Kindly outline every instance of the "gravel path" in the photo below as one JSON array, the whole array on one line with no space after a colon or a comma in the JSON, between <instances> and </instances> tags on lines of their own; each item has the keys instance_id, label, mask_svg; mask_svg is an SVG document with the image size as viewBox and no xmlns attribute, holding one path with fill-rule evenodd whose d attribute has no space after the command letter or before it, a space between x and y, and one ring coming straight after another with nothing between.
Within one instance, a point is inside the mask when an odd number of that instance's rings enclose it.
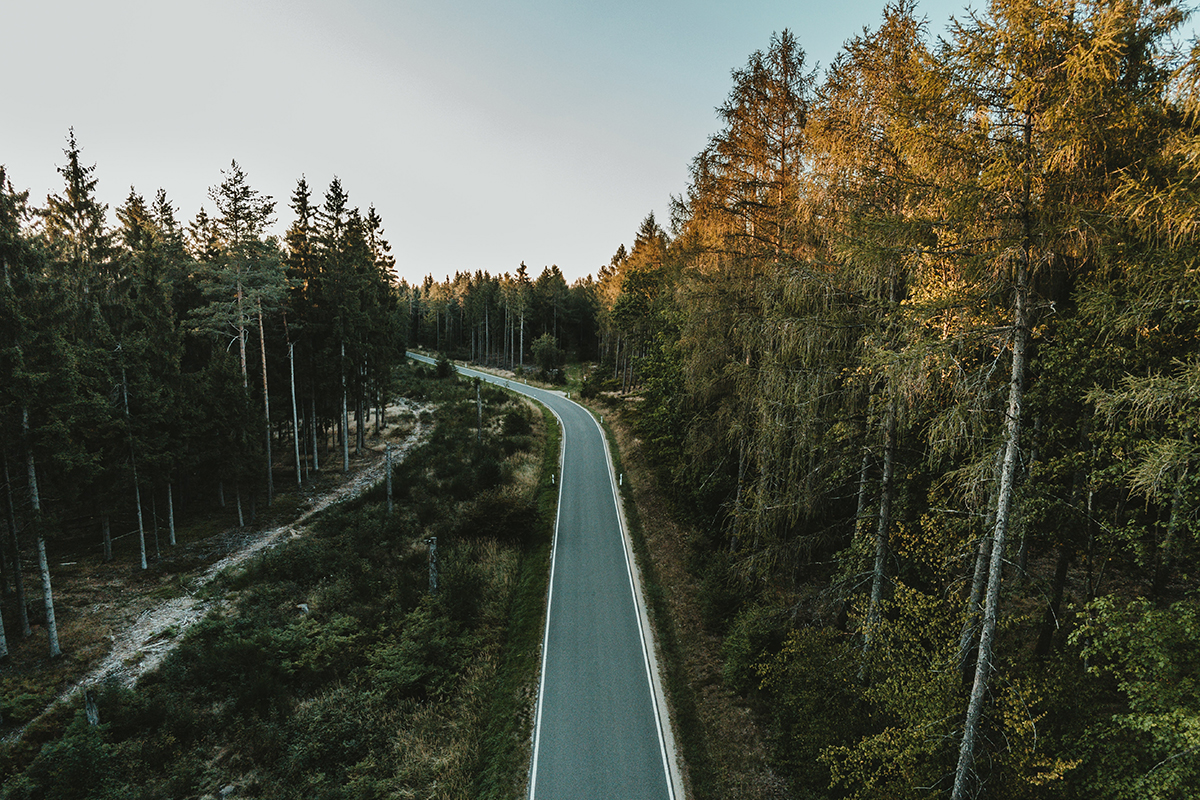
<instances>
[{"instance_id":1,"label":"gravel path","mask_svg":"<svg viewBox=\"0 0 1200 800\"><path fill-rule=\"evenodd\" d=\"M111 679L131 688L141 676L157 667L189 628L226 604L224 600L202 600L195 597L196 592L226 570L237 566L261 551L302 536L308 531L307 523L314 515L336 503L362 494L384 479L386 460L380 459L361 470L338 488L317 498L310 509L294 521L271 529L243 534L234 550L207 568L190 582L188 594L168 600L143 611L126 627L113 636L112 649L96 668L59 698L60 702L81 690ZM432 407L402 401L388 409L390 416L410 414L415 418L413 431L393 451L393 460L402 459L427 435L421 414Z\"/></svg>"}]
</instances>

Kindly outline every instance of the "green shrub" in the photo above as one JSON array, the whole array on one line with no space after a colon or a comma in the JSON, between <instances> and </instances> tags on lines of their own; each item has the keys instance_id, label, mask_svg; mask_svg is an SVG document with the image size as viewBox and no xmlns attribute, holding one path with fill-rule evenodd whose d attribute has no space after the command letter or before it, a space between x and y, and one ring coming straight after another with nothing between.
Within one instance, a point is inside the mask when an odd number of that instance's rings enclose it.
<instances>
[{"instance_id":1,"label":"green shrub","mask_svg":"<svg viewBox=\"0 0 1200 800\"><path fill-rule=\"evenodd\" d=\"M870 709L858 694L856 650L847 635L830 628L804 628L791 632L777 654L763 660L757 668L763 690L768 694L773 723L776 762L785 768L802 797L827 797L828 793L811 791L828 787L831 781L830 767L819 758L827 747L851 744L864 734L871 719Z\"/></svg>"},{"instance_id":2,"label":"green shrub","mask_svg":"<svg viewBox=\"0 0 1200 800\"><path fill-rule=\"evenodd\" d=\"M759 665L769 654L778 651L783 639L783 622L777 610L761 607L751 607L737 616L722 644L723 673L726 684L739 694L750 695L756 693L761 681Z\"/></svg>"},{"instance_id":3,"label":"green shrub","mask_svg":"<svg viewBox=\"0 0 1200 800\"><path fill-rule=\"evenodd\" d=\"M456 682L464 648L460 627L445 611L444 607L435 598L429 598L406 615L401 636L376 648L370 658L376 685L392 698L409 697L420 699L445 697L453 688Z\"/></svg>"},{"instance_id":4,"label":"green shrub","mask_svg":"<svg viewBox=\"0 0 1200 800\"><path fill-rule=\"evenodd\" d=\"M27 693L22 693L7 701L0 700L0 712L5 723L21 725L29 722L42 712L52 697L46 695Z\"/></svg>"},{"instance_id":5,"label":"green shrub","mask_svg":"<svg viewBox=\"0 0 1200 800\"><path fill-rule=\"evenodd\" d=\"M515 409L510 409L505 412L502 419L501 430L505 436L527 436L532 433L532 426L526 415Z\"/></svg>"},{"instance_id":6,"label":"green shrub","mask_svg":"<svg viewBox=\"0 0 1200 800\"><path fill-rule=\"evenodd\" d=\"M104 740L103 728L89 725L81 710L61 738L44 745L25 775L26 781L4 793L5 800L25 797L49 800L73 800L86 797L110 780L113 768L110 755L110 748Z\"/></svg>"}]
</instances>

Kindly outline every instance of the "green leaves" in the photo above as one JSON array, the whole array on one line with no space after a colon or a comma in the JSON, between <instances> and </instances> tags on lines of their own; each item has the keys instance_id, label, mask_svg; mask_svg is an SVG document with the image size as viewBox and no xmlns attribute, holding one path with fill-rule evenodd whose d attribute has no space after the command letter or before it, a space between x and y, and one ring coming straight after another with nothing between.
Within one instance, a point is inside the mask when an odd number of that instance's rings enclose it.
<instances>
[{"instance_id":1,"label":"green leaves","mask_svg":"<svg viewBox=\"0 0 1200 800\"><path fill-rule=\"evenodd\" d=\"M1080 742L1091 770L1092 786L1114 798L1174 798L1188 795L1200 779L1200 607L1194 599L1178 602L1166 608L1157 608L1144 598L1123 602L1111 596L1096 599L1086 607L1087 622L1070 635L1090 664L1091 674L1113 679L1129 707L1093 724Z\"/></svg>"}]
</instances>

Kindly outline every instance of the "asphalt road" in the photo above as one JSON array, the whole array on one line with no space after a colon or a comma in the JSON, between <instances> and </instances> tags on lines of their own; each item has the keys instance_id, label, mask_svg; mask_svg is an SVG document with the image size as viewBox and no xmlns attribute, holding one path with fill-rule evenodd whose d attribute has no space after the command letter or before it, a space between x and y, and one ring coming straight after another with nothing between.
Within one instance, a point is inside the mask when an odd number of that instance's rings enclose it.
<instances>
[{"instance_id":1,"label":"asphalt road","mask_svg":"<svg viewBox=\"0 0 1200 800\"><path fill-rule=\"evenodd\" d=\"M617 507L615 479L600 426L587 410L565 398L561 392L549 392L485 373L459 367L460 373L502 385L545 404L561 422L563 441L558 510L529 789L529 800L673 800L677 796L673 741L657 682L649 630L641 604L633 559Z\"/></svg>"}]
</instances>

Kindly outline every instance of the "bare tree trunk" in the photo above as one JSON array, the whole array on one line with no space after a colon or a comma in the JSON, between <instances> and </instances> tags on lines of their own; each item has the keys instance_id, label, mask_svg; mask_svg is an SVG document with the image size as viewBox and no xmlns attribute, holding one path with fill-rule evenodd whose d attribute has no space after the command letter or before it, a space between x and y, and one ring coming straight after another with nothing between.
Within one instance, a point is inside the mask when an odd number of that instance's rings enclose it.
<instances>
[{"instance_id":1,"label":"bare tree trunk","mask_svg":"<svg viewBox=\"0 0 1200 800\"><path fill-rule=\"evenodd\" d=\"M858 536L866 517L866 512L869 483L868 477L870 462L869 452L865 448L860 468L860 472L856 511L852 533L856 537Z\"/></svg>"},{"instance_id":2,"label":"bare tree trunk","mask_svg":"<svg viewBox=\"0 0 1200 800\"><path fill-rule=\"evenodd\" d=\"M989 496L983 528L977 540L971 589L967 602L960 637L958 653L958 665L964 685L968 681L972 643L977 640L978 622L982 609L983 594L986 583L990 558L992 538L990 534L994 527L997 498L996 492L992 491ZM997 450L991 477L994 486L998 485L1005 452L1003 447Z\"/></svg>"},{"instance_id":3,"label":"bare tree trunk","mask_svg":"<svg viewBox=\"0 0 1200 800\"><path fill-rule=\"evenodd\" d=\"M152 505L152 527L154 538L156 557L156 561L161 561L161 556L158 521L156 499L156 494L152 489L151 493Z\"/></svg>"},{"instance_id":4,"label":"bare tree trunk","mask_svg":"<svg viewBox=\"0 0 1200 800\"><path fill-rule=\"evenodd\" d=\"M896 412L894 400L890 400L887 409L885 423L882 472L880 484L879 510L876 523L875 542L875 552L872 583L864 640L864 651L869 650L872 637L872 629L878 621L880 604L884 600L886 577L886 564L889 547L889 533L893 486L895 444L896 432Z\"/></svg>"},{"instance_id":5,"label":"bare tree trunk","mask_svg":"<svg viewBox=\"0 0 1200 800\"><path fill-rule=\"evenodd\" d=\"M269 402L267 363L262 309L260 300L257 305L258 325L259 329L264 399L264 417L266 424L266 460L267 482L267 502L269 507L273 501L273 470L271 424Z\"/></svg>"},{"instance_id":6,"label":"bare tree trunk","mask_svg":"<svg viewBox=\"0 0 1200 800\"><path fill-rule=\"evenodd\" d=\"M387 506L389 516L393 513L394 509L393 494L393 485L392 448L390 442L385 445Z\"/></svg>"},{"instance_id":7,"label":"bare tree trunk","mask_svg":"<svg viewBox=\"0 0 1200 800\"><path fill-rule=\"evenodd\" d=\"M245 526L240 485L239 483L236 488L236 506L238 518L238 524L240 528Z\"/></svg>"},{"instance_id":8,"label":"bare tree trunk","mask_svg":"<svg viewBox=\"0 0 1200 800\"><path fill-rule=\"evenodd\" d=\"M176 536L175 520L173 498L173 485L171 481L168 481L167 491L168 507L169 539L169 544L173 547L177 545Z\"/></svg>"},{"instance_id":9,"label":"bare tree trunk","mask_svg":"<svg viewBox=\"0 0 1200 800\"><path fill-rule=\"evenodd\" d=\"M140 487L135 463L132 467L135 492L135 500L137 508L137 516L139 537L140 555L140 568L144 570L148 569L147 551L142 507L142 503L140 495Z\"/></svg>"},{"instance_id":10,"label":"bare tree trunk","mask_svg":"<svg viewBox=\"0 0 1200 800\"><path fill-rule=\"evenodd\" d=\"M61 655L55 616L51 579L46 552L39 492L37 483L35 462L30 437L29 412L28 406L23 406L22 411L23 431L25 435L28 485L36 537L36 547L42 584L50 653L51 658L56 658Z\"/></svg>"},{"instance_id":11,"label":"bare tree trunk","mask_svg":"<svg viewBox=\"0 0 1200 800\"><path fill-rule=\"evenodd\" d=\"M9 654L7 641L2 614L0 614L0 662L7 661Z\"/></svg>"},{"instance_id":12,"label":"bare tree trunk","mask_svg":"<svg viewBox=\"0 0 1200 800\"><path fill-rule=\"evenodd\" d=\"M958 663L964 684L968 677L972 644L977 641L979 615L982 609L981 603L986 582L990 560L994 514L989 513L985 526L976 543L976 547L972 583L962 626L958 651Z\"/></svg>"},{"instance_id":13,"label":"bare tree trunk","mask_svg":"<svg viewBox=\"0 0 1200 800\"><path fill-rule=\"evenodd\" d=\"M240 273L236 285L237 327L239 345L240 365L243 378L243 386L244 390L248 390L248 380L246 346L246 340L245 319L242 308L243 302L243 292Z\"/></svg>"},{"instance_id":14,"label":"bare tree trunk","mask_svg":"<svg viewBox=\"0 0 1200 800\"><path fill-rule=\"evenodd\" d=\"M60 647L55 616L51 577L46 552L45 540L39 526L36 543L43 593L50 653L51 658L58 658L62 652Z\"/></svg>"},{"instance_id":15,"label":"bare tree trunk","mask_svg":"<svg viewBox=\"0 0 1200 800\"><path fill-rule=\"evenodd\" d=\"M313 447L312 460L312 471L319 471L319 459L318 452L319 448L318 437L318 425L315 407L315 388L310 395L310 410L311 414L310 427L312 434L312 443Z\"/></svg>"},{"instance_id":16,"label":"bare tree trunk","mask_svg":"<svg viewBox=\"0 0 1200 800\"><path fill-rule=\"evenodd\" d=\"M1000 589L1002 578L1006 535L1015 492L1015 479L1019 465L1023 396L1030 319L1028 273L1030 244L1027 236L1021 259L1016 266L1013 348L1006 430L1006 444L997 499L995 526L992 537L990 565L975 674L966 716L951 800L962 800L966 795L974 761L974 746L992 667L993 640L997 623Z\"/></svg>"},{"instance_id":17,"label":"bare tree trunk","mask_svg":"<svg viewBox=\"0 0 1200 800\"><path fill-rule=\"evenodd\" d=\"M140 484L138 478L128 403L128 394L125 370L123 364L121 368L122 380L122 391L124 410L130 454L131 468L135 492L140 548L140 564L142 571L148 568L143 518L143 513L140 494Z\"/></svg>"},{"instance_id":18,"label":"bare tree trunk","mask_svg":"<svg viewBox=\"0 0 1200 800\"><path fill-rule=\"evenodd\" d=\"M344 342L341 346L342 367L341 371L342 389L342 437L343 459L343 471L348 473L349 467L349 442L347 396L346 378L344 364L345 351Z\"/></svg>"},{"instance_id":19,"label":"bare tree trunk","mask_svg":"<svg viewBox=\"0 0 1200 800\"><path fill-rule=\"evenodd\" d=\"M105 563L112 561L112 544L110 520L110 516L106 511L102 516L103 559Z\"/></svg>"},{"instance_id":20,"label":"bare tree trunk","mask_svg":"<svg viewBox=\"0 0 1200 800\"><path fill-rule=\"evenodd\" d=\"M226 507L226 503L224 489L224 484L223 480L218 480L218 498L220 507L223 509Z\"/></svg>"},{"instance_id":21,"label":"bare tree trunk","mask_svg":"<svg viewBox=\"0 0 1200 800\"><path fill-rule=\"evenodd\" d=\"M360 365L358 372L359 378L356 396L356 429L355 454L360 456L365 449L366 428L369 421L369 412L364 391L366 373L365 365Z\"/></svg>"},{"instance_id":22,"label":"bare tree trunk","mask_svg":"<svg viewBox=\"0 0 1200 800\"><path fill-rule=\"evenodd\" d=\"M15 514L15 506L12 495L12 482L7 457L7 452L3 450L4 467L10 538L10 542L12 550L12 559L19 618L23 639L33 635L28 617L27 602L22 572L20 547Z\"/></svg>"},{"instance_id":23,"label":"bare tree trunk","mask_svg":"<svg viewBox=\"0 0 1200 800\"><path fill-rule=\"evenodd\" d=\"M289 342L288 348L289 360L289 381L293 414L293 435L295 455L296 477L297 489L302 488L302 467L300 445L301 433L299 423L295 386L294 369L294 344Z\"/></svg>"}]
</instances>

